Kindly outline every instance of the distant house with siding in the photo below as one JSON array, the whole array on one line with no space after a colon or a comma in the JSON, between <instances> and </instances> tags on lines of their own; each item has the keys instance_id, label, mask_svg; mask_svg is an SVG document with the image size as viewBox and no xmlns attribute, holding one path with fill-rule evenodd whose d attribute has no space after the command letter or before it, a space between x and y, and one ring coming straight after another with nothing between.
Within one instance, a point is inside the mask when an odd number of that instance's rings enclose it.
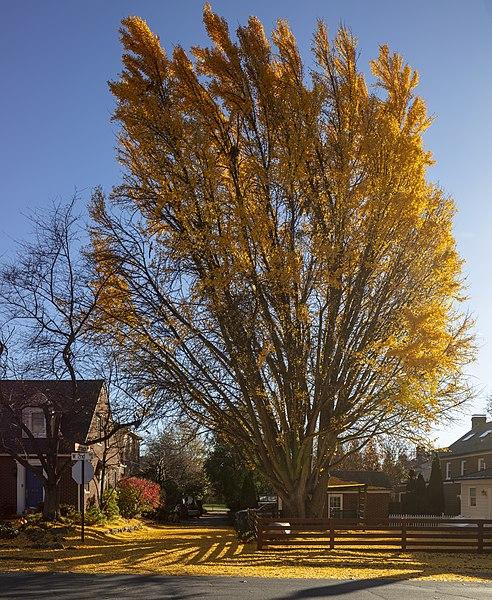
<instances>
[{"instance_id":1,"label":"distant house with siding","mask_svg":"<svg viewBox=\"0 0 492 600\"><path fill-rule=\"evenodd\" d=\"M461 515L467 518L485 518L492 519L492 421L487 421L486 415L473 415L471 421L471 429L456 441L444 452L439 454L444 483L445 511L447 515Z\"/></svg>"}]
</instances>

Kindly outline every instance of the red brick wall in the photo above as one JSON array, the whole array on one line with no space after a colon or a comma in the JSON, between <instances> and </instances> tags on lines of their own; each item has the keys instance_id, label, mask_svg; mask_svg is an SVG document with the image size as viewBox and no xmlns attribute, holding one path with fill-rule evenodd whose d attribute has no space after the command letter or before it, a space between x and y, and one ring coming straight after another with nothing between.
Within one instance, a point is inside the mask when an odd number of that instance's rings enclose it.
<instances>
[{"instance_id":1,"label":"red brick wall","mask_svg":"<svg viewBox=\"0 0 492 600\"><path fill-rule=\"evenodd\" d=\"M366 501L366 520L375 520L375 521L388 518L389 513L390 491L382 493L368 493Z\"/></svg>"},{"instance_id":2,"label":"red brick wall","mask_svg":"<svg viewBox=\"0 0 492 600\"><path fill-rule=\"evenodd\" d=\"M17 492L17 474L16 463L11 457L5 456L0 456L0 515L5 516L10 516L16 513L17 505L16 506Z\"/></svg>"},{"instance_id":3,"label":"red brick wall","mask_svg":"<svg viewBox=\"0 0 492 600\"><path fill-rule=\"evenodd\" d=\"M492 468L492 452L488 452L478 453L475 455L452 457L448 457L444 456L440 459L443 481L446 481L446 467L447 463L450 463L450 479L461 476L461 461L466 460L465 474L470 474L478 471L478 464L479 458L483 458L485 460L486 468Z\"/></svg>"}]
</instances>

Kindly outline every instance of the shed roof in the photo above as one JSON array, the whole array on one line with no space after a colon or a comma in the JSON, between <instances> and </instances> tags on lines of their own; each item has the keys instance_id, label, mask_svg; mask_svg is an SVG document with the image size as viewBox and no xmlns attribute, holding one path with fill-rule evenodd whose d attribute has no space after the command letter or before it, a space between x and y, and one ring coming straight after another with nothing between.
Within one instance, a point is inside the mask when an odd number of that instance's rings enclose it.
<instances>
[{"instance_id":1,"label":"shed roof","mask_svg":"<svg viewBox=\"0 0 492 600\"><path fill-rule=\"evenodd\" d=\"M389 477L384 472L373 470L363 470L359 471L355 470L337 470L330 473L331 477L344 483L364 484L369 486L381 488L391 488ZM336 486L338 484L334 482Z\"/></svg>"}]
</instances>

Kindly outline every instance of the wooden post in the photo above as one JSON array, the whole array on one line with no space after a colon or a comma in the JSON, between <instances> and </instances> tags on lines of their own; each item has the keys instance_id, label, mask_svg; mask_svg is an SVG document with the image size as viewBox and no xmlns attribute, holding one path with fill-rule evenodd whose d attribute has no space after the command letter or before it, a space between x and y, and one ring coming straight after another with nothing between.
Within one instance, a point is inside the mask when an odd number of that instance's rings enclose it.
<instances>
[{"instance_id":1,"label":"wooden post","mask_svg":"<svg viewBox=\"0 0 492 600\"><path fill-rule=\"evenodd\" d=\"M480 522L476 525L478 525L477 534L477 549L478 553L482 553L483 551L484 535L483 522Z\"/></svg>"},{"instance_id":2,"label":"wooden post","mask_svg":"<svg viewBox=\"0 0 492 600\"><path fill-rule=\"evenodd\" d=\"M333 550L335 547L335 543L334 528L332 523L330 523L330 550Z\"/></svg>"},{"instance_id":3,"label":"wooden post","mask_svg":"<svg viewBox=\"0 0 492 600\"><path fill-rule=\"evenodd\" d=\"M257 550L262 550L263 548L263 527L262 518L257 516L256 517L256 522L257 544Z\"/></svg>"},{"instance_id":4,"label":"wooden post","mask_svg":"<svg viewBox=\"0 0 492 600\"><path fill-rule=\"evenodd\" d=\"M405 524L402 524L401 529L401 549L402 551L406 551L406 544L407 540L406 533L407 533L406 526Z\"/></svg>"}]
</instances>

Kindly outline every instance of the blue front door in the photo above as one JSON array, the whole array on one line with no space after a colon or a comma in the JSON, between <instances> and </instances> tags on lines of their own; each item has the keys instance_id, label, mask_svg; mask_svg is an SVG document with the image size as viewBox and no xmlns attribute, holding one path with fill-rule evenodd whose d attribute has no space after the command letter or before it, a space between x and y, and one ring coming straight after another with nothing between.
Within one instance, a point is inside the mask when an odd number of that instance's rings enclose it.
<instances>
[{"instance_id":1,"label":"blue front door","mask_svg":"<svg viewBox=\"0 0 492 600\"><path fill-rule=\"evenodd\" d=\"M26 469L26 482L25 486L26 496L26 509L31 508L37 508L43 500L43 487L41 479L30 469Z\"/></svg>"}]
</instances>

